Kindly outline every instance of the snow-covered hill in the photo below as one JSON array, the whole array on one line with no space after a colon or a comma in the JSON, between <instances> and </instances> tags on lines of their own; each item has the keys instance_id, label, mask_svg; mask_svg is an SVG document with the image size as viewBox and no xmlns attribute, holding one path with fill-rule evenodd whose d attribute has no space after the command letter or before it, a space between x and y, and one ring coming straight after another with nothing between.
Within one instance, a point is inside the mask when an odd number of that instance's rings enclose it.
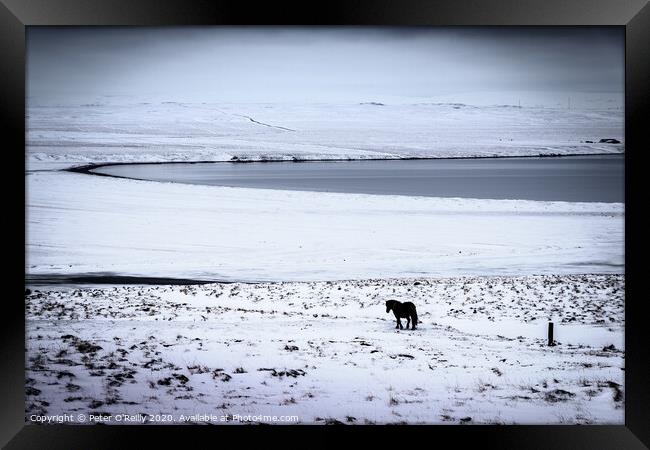
<instances>
[{"instance_id":1,"label":"snow-covered hill","mask_svg":"<svg viewBox=\"0 0 650 450\"><path fill-rule=\"evenodd\" d=\"M87 162L229 160L233 158L256 160L280 159L289 160L330 159L452 157L605 153L620 153L624 151L623 111L615 108L583 109L520 107L511 105L477 106L455 103L384 104L380 102L362 102L346 104L201 104L163 102L153 103L90 104L77 106L29 106L27 114L27 169L58 168ZM621 144L598 143L602 139L617 139Z\"/></svg>"}]
</instances>

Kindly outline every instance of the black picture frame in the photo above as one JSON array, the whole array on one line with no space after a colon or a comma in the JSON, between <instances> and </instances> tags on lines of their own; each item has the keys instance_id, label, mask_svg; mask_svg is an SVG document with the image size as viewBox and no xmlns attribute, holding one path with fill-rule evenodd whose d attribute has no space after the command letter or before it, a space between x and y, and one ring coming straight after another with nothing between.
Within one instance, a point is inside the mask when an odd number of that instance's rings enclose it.
<instances>
[{"instance_id":1,"label":"black picture frame","mask_svg":"<svg viewBox=\"0 0 650 450\"><path fill-rule=\"evenodd\" d=\"M389 439L394 433L401 441L412 439L409 434L415 428L422 439L412 445L441 445L441 439L453 440L455 447L470 442L484 448L561 449L641 449L650 446L648 329L643 313L645 301L641 263L642 190L635 188L641 178L643 143L647 141L646 120L649 118L650 7L647 0L457 0L457 1L396 0L330 0L321 2L260 2L259 4L235 0L0 0L2 123L6 127L4 155L8 163L3 169L13 175L2 177L6 185L5 203L9 203L10 211L5 215L20 231L12 232L8 238L12 252L5 267L11 281L3 302L1 343L3 368L0 386L0 443L8 448L124 448L136 437L187 446L199 437L219 445L226 434L268 439L271 432L286 434L280 442L306 445L309 442L331 442L337 445L360 433L362 438ZM417 426L395 434L392 427L273 426L273 427L189 427L189 426L134 427L134 426L26 425L24 421L24 306L18 300L24 294L25 193L18 178L24 175L24 145L25 145L25 26L301 25L461 26L624 26L626 36L625 144L626 187L625 236L626 236L625 424L620 426Z\"/></svg>"}]
</instances>

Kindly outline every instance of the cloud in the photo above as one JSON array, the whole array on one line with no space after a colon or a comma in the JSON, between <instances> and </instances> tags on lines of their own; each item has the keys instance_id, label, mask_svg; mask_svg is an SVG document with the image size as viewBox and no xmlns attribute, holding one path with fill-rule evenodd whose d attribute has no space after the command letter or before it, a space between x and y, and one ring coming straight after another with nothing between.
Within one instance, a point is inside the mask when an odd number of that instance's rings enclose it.
<instances>
[{"instance_id":1,"label":"cloud","mask_svg":"<svg viewBox=\"0 0 650 450\"><path fill-rule=\"evenodd\" d=\"M481 28L449 27L436 28L240 27L134 28L111 27L29 27L27 43L29 101L37 104L63 100L83 102L110 95L163 98L182 101L276 102L289 101L355 101L366 98L431 97L472 93L479 102L483 92L502 92L504 99L514 92L547 92L551 97L568 93L616 94L623 98L624 84L624 31L617 27L485 27Z\"/></svg>"}]
</instances>

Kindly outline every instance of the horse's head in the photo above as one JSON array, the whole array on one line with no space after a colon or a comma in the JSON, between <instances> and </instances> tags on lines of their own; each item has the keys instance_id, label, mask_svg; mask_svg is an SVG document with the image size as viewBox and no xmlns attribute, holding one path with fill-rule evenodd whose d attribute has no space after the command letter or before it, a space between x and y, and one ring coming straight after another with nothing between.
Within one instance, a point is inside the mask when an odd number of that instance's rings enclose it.
<instances>
[{"instance_id":1,"label":"horse's head","mask_svg":"<svg viewBox=\"0 0 650 450\"><path fill-rule=\"evenodd\" d=\"M386 301L386 313L389 313L391 310L394 304L394 302L393 300L390 300Z\"/></svg>"}]
</instances>

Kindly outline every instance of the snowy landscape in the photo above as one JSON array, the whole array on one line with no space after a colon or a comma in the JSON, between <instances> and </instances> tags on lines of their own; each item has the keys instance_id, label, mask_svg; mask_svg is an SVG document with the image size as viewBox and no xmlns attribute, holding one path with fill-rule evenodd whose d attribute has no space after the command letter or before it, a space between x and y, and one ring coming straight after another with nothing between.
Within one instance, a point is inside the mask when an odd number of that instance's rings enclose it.
<instances>
[{"instance_id":1,"label":"snowy landscape","mask_svg":"<svg viewBox=\"0 0 650 450\"><path fill-rule=\"evenodd\" d=\"M553 157L572 155L625 155L622 97L610 93L575 95L567 106L562 95L546 105L513 92L509 102L472 102L471 95L421 96L359 96L347 101L283 102L186 101L175 98L97 95L82 102L39 101L34 89L26 111L25 212L26 422L86 423L515 424L624 424L625 326L624 202L532 201L513 198L504 200L225 187L100 176L90 169L109 163L253 162L378 159ZM416 329L396 329L393 313L386 314L386 300L416 303L420 323ZM547 345L548 322L554 322L554 345Z\"/></svg>"},{"instance_id":2,"label":"snowy landscape","mask_svg":"<svg viewBox=\"0 0 650 450\"><path fill-rule=\"evenodd\" d=\"M36 106L28 108L27 170L65 167L72 164L145 161L185 161L361 159L522 156L623 153L623 111L606 100L585 101L580 109L567 109L565 105L520 107L514 104L475 106L470 104L433 102L389 103L359 101L335 104L222 104L171 102L142 102L132 99L99 98L94 104ZM619 144L601 143L600 139L616 139Z\"/></svg>"},{"instance_id":3,"label":"snowy landscape","mask_svg":"<svg viewBox=\"0 0 650 450\"><path fill-rule=\"evenodd\" d=\"M554 276L393 279L354 281L176 286L86 287L35 291L26 297L27 339L27 414L94 414L98 416L141 415L153 424L155 420L147 415L169 415L172 422L211 423L192 415L297 416L299 423L388 423L579 424L623 423L624 279L621 275ZM416 302L421 323L416 330L394 330L394 317L385 314L384 301L387 297ZM557 314L557 346L548 348L545 336L547 318Z\"/></svg>"}]
</instances>

